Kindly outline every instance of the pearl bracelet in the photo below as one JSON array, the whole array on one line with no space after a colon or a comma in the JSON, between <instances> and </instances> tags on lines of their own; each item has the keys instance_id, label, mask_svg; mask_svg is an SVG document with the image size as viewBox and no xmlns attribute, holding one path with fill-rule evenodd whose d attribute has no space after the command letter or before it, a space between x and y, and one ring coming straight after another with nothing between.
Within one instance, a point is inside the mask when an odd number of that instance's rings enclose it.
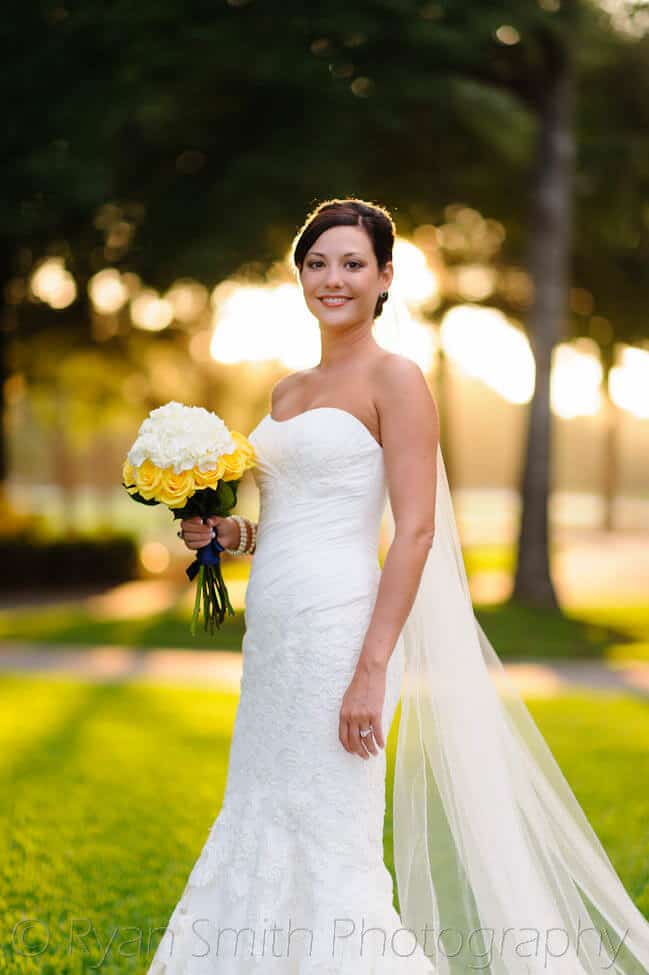
<instances>
[{"instance_id":1,"label":"pearl bracelet","mask_svg":"<svg viewBox=\"0 0 649 975\"><path fill-rule=\"evenodd\" d=\"M230 517L238 523L240 530L240 541L238 547L234 549L226 547L224 550L230 554L235 555L252 554L256 547L256 525L254 525L246 519L238 515L231 515ZM248 550L248 543L249 539L248 530L250 528L252 544Z\"/></svg>"},{"instance_id":2,"label":"pearl bracelet","mask_svg":"<svg viewBox=\"0 0 649 975\"><path fill-rule=\"evenodd\" d=\"M237 548L226 548L225 551L232 555L242 555L247 547L248 543L248 525L246 524L246 520L239 515L230 515L229 517L239 525L239 544Z\"/></svg>"}]
</instances>

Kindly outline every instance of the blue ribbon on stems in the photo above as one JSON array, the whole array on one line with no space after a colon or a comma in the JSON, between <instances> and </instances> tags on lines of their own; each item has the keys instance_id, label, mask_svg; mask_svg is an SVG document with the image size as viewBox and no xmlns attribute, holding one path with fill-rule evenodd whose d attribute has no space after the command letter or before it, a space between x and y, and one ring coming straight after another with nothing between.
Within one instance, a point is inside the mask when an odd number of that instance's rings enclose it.
<instances>
[{"instance_id":1,"label":"blue ribbon on stems","mask_svg":"<svg viewBox=\"0 0 649 975\"><path fill-rule=\"evenodd\" d=\"M194 579L201 566L219 566L220 562L220 553L224 550L224 546L221 545L215 537L210 543L197 551L195 559L186 570L186 574L190 580Z\"/></svg>"}]
</instances>

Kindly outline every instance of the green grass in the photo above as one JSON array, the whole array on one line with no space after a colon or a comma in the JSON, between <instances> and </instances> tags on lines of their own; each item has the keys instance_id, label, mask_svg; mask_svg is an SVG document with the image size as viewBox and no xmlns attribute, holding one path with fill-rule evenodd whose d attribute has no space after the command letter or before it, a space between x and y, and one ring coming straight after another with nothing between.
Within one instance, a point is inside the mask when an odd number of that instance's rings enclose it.
<instances>
[{"instance_id":1,"label":"green grass","mask_svg":"<svg viewBox=\"0 0 649 975\"><path fill-rule=\"evenodd\" d=\"M1 971L58 975L93 971L113 938L113 944L100 969L103 975L143 971L149 930L165 926L172 900L179 894L222 799L237 696L220 693L153 688L147 685L98 685L17 677L0 680L0 768L2 927ZM28 941L34 953L48 930L50 945L32 957L15 957L9 945L15 923L35 919ZM144 945L133 943L134 929L143 931ZM88 930L74 941L69 951L70 932ZM154 948L161 932L150 941Z\"/></svg>"},{"instance_id":2,"label":"green grass","mask_svg":"<svg viewBox=\"0 0 649 975\"><path fill-rule=\"evenodd\" d=\"M499 656L503 659L561 658L588 659L607 659L615 656L619 659L649 659L649 612L646 607L605 608L587 607L566 609L560 614L509 602L491 606L476 606L476 616Z\"/></svg>"},{"instance_id":3,"label":"green grass","mask_svg":"<svg viewBox=\"0 0 649 975\"><path fill-rule=\"evenodd\" d=\"M560 658L605 658L649 660L649 607L600 608L596 607L566 610L563 616L510 603L493 606L476 606L476 615L501 659ZM189 632L190 613L180 609L173 609L140 618L95 619L89 611L80 606L63 606L0 611L0 640L39 642L46 646L55 644L86 645L115 645L144 648L154 647L240 650L244 631L244 613L238 610L234 617L227 616L222 628L212 636L205 633L200 622L195 639Z\"/></svg>"},{"instance_id":4,"label":"green grass","mask_svg":"<svg viewBox=\"0 0 649 975\"><path fill-rule=\"evenodd\" d=\"M243 611L236 611L234 616L227 615L221 628L212 637L203 630L202 615L194 638L189 629L191 613L175 610L153 613L144 618L94 619L91 613L81 607L60 606L35 609L7 610L0 612L0 640L35 641L45 645L59 643L75 645L90 645L106 644L146 648L154 647L240 650L244 629Z\"/></svg>"},{"instance_id":5,"label":"green grass","mask_svg":"<svg viewBox=\"0 0 649 975\"><path fill-rule=\"evenodd\" d=\"M222 802L237 697L212 690L179 689L149 685L101 685L63 680L14 676L0 678L0 910L3 930L0 969L14 975L84 975L99 965L103 975L144 972ZM634 901L649 914L649 840L646 833L649 793L638 785L649 781L649 708L632 697L575 694L528 705ZM34 923L27 939L33 954L16 955L10 944L14 924L31 919ZM392 866L392 821L389 801L385 835L386 861ZM392 771L397 728L395 720L388 741L389 767ZM70 931L79 932L69 948Z\"/></svg>"}]
</instances>

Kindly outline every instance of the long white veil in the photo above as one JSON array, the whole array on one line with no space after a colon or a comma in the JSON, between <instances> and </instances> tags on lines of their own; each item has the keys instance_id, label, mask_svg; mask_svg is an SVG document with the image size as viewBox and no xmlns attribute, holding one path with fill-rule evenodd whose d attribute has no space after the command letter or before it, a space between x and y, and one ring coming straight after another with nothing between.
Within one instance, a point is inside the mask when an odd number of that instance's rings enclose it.
<instances>
[{"instance_id":1,"label":"long white veil","mask_svg":"<svg viewBox=\"0 0 649 975\"><path fill-rule=\"evenodd\" d=\"M649 923L633 903L538 728L474 614L442 452L438 446L435 533L413 605L404 627L405 668L393 790L394 852L400 913L404 925L413 931L439 975L480 971L492 975L589 975L606 971L622 975L649 975Z\"/></svg>"}]
</instances>

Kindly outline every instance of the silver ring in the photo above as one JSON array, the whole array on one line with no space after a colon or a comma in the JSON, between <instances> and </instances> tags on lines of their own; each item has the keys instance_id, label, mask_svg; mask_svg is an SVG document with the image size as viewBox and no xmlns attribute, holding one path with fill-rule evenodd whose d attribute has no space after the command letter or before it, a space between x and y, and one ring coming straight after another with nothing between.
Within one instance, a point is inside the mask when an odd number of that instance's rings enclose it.
<instances>
[{"instance_id":1,"label":"silver ring","mask_svg":"<svg viewBox=\"0 0 649 975\"><path fill-rule=\"evenodd\" d=\"M373 729L371 725L368 729L359 729L359 733L361 737L365 738L366 737L373 732Z\"/></svg>"}]
</instances>

